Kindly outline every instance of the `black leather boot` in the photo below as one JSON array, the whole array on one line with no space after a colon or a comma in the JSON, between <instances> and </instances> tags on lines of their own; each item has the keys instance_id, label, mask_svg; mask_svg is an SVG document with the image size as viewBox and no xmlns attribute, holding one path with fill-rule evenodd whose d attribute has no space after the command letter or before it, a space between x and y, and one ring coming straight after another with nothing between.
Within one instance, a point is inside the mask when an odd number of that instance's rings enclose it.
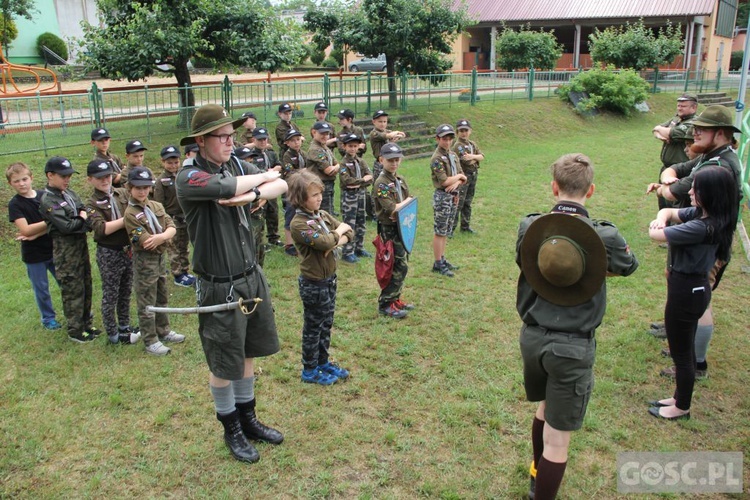
<instances>
[{"instance_id":1,"label":"black leather boot","mask_svg":"<svg viewBox=\"0 0 750 500\"><path fill-rule=\"evenodd\" d=\"M236 403L236 407L239 413L239 419L243 433L249 439L275 444L279 444L283 442L284 436L278 431L265 425L258 420L255 413L255 407L256 401L254 399L245 403Z\"/></svg>"},{"instance_id":2,"label":"black leather boot","mask_svg":"<svg viewBox=\"0 0 750 500\"><path fill-rule=\"evenodd\" d=\"M234 458L240 461L251 463L257 462L260 458L259 454L253 445L249 443L243 432L239 417L239 412L235 411L227 415L219 415L217 412L217 419L221 422L224 427L224 440Z\"/></svg>"}]
</instances>

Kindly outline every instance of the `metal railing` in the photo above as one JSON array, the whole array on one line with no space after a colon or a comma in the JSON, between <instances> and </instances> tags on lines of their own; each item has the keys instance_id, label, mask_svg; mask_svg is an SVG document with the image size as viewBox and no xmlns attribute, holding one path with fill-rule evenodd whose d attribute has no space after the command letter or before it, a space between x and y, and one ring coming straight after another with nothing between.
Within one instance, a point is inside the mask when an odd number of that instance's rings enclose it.
<instances>
[{"instance_id":1,"label":"metal railing","mask_svg":"<svg viewBox=\"0 0 750 500\"><path fill-rule=\"evenodd\" d=\"M136 137L148 143L157 137L184 131L195 108L206 103L221 103L235 116L247 110L254 111L260 125L271 126L277 121L276 110L280 102L292 102L306 118L296 118L297 123L311 121L313 104L323 99L333 111L344 107L354 109L356 116L368 116L376 109L389 108L391 95L395 95L398 110L417 112L464 102L473 105L500 100L549 98L555 96L558 88L581 71L577 70L507 72L473 71L431 75L401 75L389 80L383 73L350 74L341 72L332 74L231 81L227 75L221 82L195 85L188 90L167 84L115 90L103 90L94 85L85 92L41 93L31 96L0 98L0 155L49 150L89 143L90 129L107 126L115 141L126 141ZM739 87L739 73L668 71L648 71L641 75L650 83L652 92L685 92L736 91ZM195 105L190 107L185 105L192 90Z\"/></svg>"}]
</instances>

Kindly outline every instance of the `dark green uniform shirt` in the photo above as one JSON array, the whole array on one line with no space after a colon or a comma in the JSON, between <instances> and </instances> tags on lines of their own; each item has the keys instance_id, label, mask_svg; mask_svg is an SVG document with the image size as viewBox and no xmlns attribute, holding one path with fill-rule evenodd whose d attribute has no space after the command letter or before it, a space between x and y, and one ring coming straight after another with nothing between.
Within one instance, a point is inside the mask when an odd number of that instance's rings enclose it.
<instances>
[{"instance_id":1,"label":"dark green uniform shirt","mask_svg":"<svg viewBox=\"0 0 750 500\"><path fill-rule=\"evenodd\" d=\"M393 174L384 169L374 182L372 194L373 209L379 223L384 226L396 226L396 221L390 218L394 215L396 205L409 197L409 189L405 179L398 174Z\"/></svg>"},{"instance_id":2,"label":"dark green uniform shirt","mask_svg":"<svg viewBox=\"0 0 750 500\"><path fill-rule=\"evenodd\" d=\"M341 162L339 171L341 186L342 189L358 189L372 184L372 181L363 181L362 178L368 175L372 175L372 173L363 159L356 156L352 157L345 155Z\"/></svg>"},{"instance_id":3,"label":"dark green uniform shirt","mask_svg":"<svg viewBox=\"0 0 750 500\"><path fill-rule=\"evenodd\" d=\"M99 244L114 247L124 247L129 244L129 240L127 232L124 228L118 230L108 235L105 233L106 223L113 220L112 211L112 207L109 194L98 190L94 189L86 207L88 223L93 232L94 240ZM123 217L128 205L128 194L125 188L113 188L112 196L119 210L120 217Z\"/></svg>"},{"instance_id":4,"label":"dark green uniform shirt","mask_svg":"<svg viewBox=\"0 0 750 500\"><path fill-rule=\"evenodd\" d=\"M435 189L445 190L443 183L448 178L463 173L460 162L456 154L452 151L437 147L430 160L432 181Z\"/></svg>"},{"instance_id":5,"label":"dark green uniform shirt","mask_svg":"<svg viewBox=\"0 0 750 500\"><path fill-rule=\"evenodd\" d=\"M291 122L280 121L277 125L275 131L275 135L276 139L279 149L279 154L283 155L288 148L284 141L286 134L292 129L301 130L294 122L290 121Z\"/></svg>"},{"instance_id":6,"label":"dark green uniform shirt","mask_svg":"<svg viewBox=\"0 0 750 500\"><path fill-rule=\"evenodd\" d=\"M69 198L68 200L59 189L53 188L48 185L45 189L40 202L40 211L43 218L48 223L47 232L51 238L76 234L85 234L89 229L88 222L79 216L80 211L85 210L85 207L79 196L71 189L66 190L65 193Z\"/></svg>"},{"instance_id":7,"label":"dark green uniform shirt","mask_svg":"<svg viewBox=\"0 0 750 500\"><path fill-rule=\"evenodd\" d=\"M377 129L373 128L370 133L369 136L370 143L375 160L375 161L379 161L378 160L382 146L389 142L389 141L386 135L392 131L388 129L381 131Z\"/></svg>"},{"instance_id":8,"label":"dark green uniform shirt","mask_svg":"<svg viewBox=\"0 0 750 500\"><path fill-rule=\"evenodd\" d=\"M177 198L175 183L176 181L176 173L171 173L166 170L156 179L153 190L153 199L163 205L167 213L171 216L176 227L181 228L185 228L185 221L183 212Z\"/></svg>"},{"instance_id":9,"label":"dark green uniform shirt","mask_svg":"<svg viewBox=\"0 0 750 500\"><path fill-rule=\"evenodd\" d=\"M352 134L356 135L365 146L362 150L358 150L357 155L361 158L367 150L366 142L367 138L362 128L353 124L351 127L343 127L339 133L337 139L337 147L339 152L342 157L346 155L346 152L344 148L344 144L341 142L341 138L347 135Z\"/></svg>"},{"instance_id":10,"label":"dark green uniform shirt","mask_svg":"<svg viewBox=\"0 0 750 500\"><path fill-rule=\"evenodd\" d=\"M300 268L301 275L308 279L317 281L331 277L336 273L336 256L333 250L338 244L340 237L334 230L342 223L323 210L314 214L298 209L290 225L291 234L296 247L301 257ZM351 230L343 234L352 242L353 235Z\"/></svg>"},{"instance_id":11,"label":"dark green uniform shirt","mask_svg":"<svg viewBox=\"0 0 750 500\"><path fill-rule=\"evenodd\" d=\"M600 325L606 309L606 281L601 288L588 302L575 306L562 306L550 303L538 295L529 284L521 271L517 287L517 310L523 322L528 325L539 326L558 332L591 333ZM639 264L636 258L614 224L603 220L592 220L588 218L588 213L582 205L570 202L561 202L551 212L574 214L591 225L602 239L606 249L608 261L607 272L620 276L628 276L636 270ZM531 214L522 220L519 227L516 251L516 263L521 270L521 244L528 227L543 214ZM562 205L567 210L559 210Z\"/></svg>"},{"instance_id":12,"label":"dark green uniform shirt","mask_svg":"<svg viewBox=\"0 0 750 500\"><path fill-rule=\"evenodd\" d=\"M131 199L125 212L125 228L134 251L139 252L149 252L155 254L161 254L167 252L169 245L162 244L151 250L147 250L143 248L143 242L150 237L154 233L149 226L144 209L146 205L155 215L163 232L170 227L175 227L171 217L167 214L163 205L156 201L147 199L143 205L136 201Z\"/></svg>"},{"instance_id":13,"label":"dark green uniform shirt","mask_svg":"<svg viewBox=\"0 0 750 500\"><path fill-rule=\"evenodd\" d=\"M455 152L459 159L461 167L464 173L471 173L475 172L479 169L480 165L477 160L468 160L464 159L464 155L469 154L482 154L475 142L458 138L452 149Z\"/></svg>"},{"instance_id":14,"label":"dark green uniform shirt","mask_svg":"<svg viewBox=\"0 0 750 500\"><path fill-rule=\"evenodd\" d=\"M676 171L679 181L668 186L669 190L677 200L677 206L681 208L690 207L689 190L691 189L695 173L702 168L710 166L721 166L731 170L734 176L741 194L741 168L738 156L731 146L728 144L715 150L711 151L686 162L670 166Z\"/></svg>"},{"instance_id":15,"label":"dark green uniform shirt","mask_svg":"<svg viewBox=\"0 0 750 500\"><path fill-rule=\"evenodd\" d=\"M113 154L108 151L103 155L99 150L96 150L94 156L93 160L100 160L105 162L109 164L116 177L117 174L121 174L123 167L123 163L119 157ZM127 178L121 175L120 182L114 184L114 176L113 179L113 187L119 187L125 184Z\"/></svg>"},{"instance_id":16,"label":"dark green uniform shirt","mask_svg":"<svg viewBox=\"0 0 750 500\"><path fill-rule=\"evenodd\" d=\"M685 152L685 140L692 137L692 123L694 116L693 114L681 119L677 114L672 119L661 124L662 127L670 127L669 142L663 142L661 153L661 160L665 168L675 164L687 161L688 158Z\"/></svg>"},{"instance_id":17,"label":"dark green uniform shirt","mask_svg":"<svg viewBox=\"0 0 750 500\"><path fill-rule=\"evenodd\" d=\"M336 164L331 151L327 146L316 141L313 141L307 153L307 167L321 179L321 181L328 182L335 180L339 172L335 172L330 176L323 171L328 167Z\"/></svg>"},{"instance_id":18,"label":"dark green uniform shirt","mask_svg":"<svg viewBox=\"0 0 750 500\"><path fill-rule=\"evenodd\" d=\"M300 151L295 151L291 149L287 149L282 158L282 169L281 173L283 179L287 179L289 175L302 168L306 168L307 164L304 152Z\"/></svg>"}]
</instances>

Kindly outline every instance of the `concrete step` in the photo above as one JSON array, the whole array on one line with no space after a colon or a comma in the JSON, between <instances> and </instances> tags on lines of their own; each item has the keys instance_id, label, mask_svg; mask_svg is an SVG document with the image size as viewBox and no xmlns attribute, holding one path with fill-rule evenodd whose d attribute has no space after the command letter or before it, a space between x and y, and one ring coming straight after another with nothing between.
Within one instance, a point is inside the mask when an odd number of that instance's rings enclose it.
<instances>
[{"instance_id":1,"label":"concrete step","mask_svg":"<svg viewBox=\"0 0 750 500\"><path fill-rule=\"evenodd\" d=\"M704 93L701 93L697 94L697 99L698 97L700 103L704 100L702 99L722 98L726 97L726 93L724 92L708 92Z\"/></svg>"},{"instance_id":2,"label":"concrete step","mask_svg":"<svg viewBox=\"0 0 750 500\"><path fill-rule=\"evenodd\" d=\"M426 152L422 153L418 153L409 155L405 155L404 160L411 160L415 159L428 158L432 156L432 152Z\"/></svg>"}]
</instances>

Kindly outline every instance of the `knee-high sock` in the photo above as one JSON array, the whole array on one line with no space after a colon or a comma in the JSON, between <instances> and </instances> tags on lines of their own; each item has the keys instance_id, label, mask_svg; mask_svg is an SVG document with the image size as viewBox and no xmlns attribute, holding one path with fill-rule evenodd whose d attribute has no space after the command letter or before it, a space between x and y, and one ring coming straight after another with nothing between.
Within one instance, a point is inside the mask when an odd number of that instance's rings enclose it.
<instances>
[{"instance_id":1,"label":"knee-high sock","mask_svg":"<svg viewBox=\"0 0 750 500\"><path fill-rule=\"evenodd\" d=\"M254 399L254 375L243 379L233 381L232 386L235 399L237 403L246 403Z\"/></svg>"},{"instance_id":2,"label":"knee-high sock","mask_svg":"<svg viewBox=\"0 0 750 500\"><path fill-rule=\"evenodd\" d=\"M535 488L535 500L553 500L556 496L562 481L566 467L567 462L560 463L548 461L543 455L537 467L537 474Z\"/></svg>"},{"instance_id":3,"label":"knee-high sock","mask_svg":"<svg viewBox=\"0 0 750 500\"><path fill-rule=\"evenodd\" d=\"M532 441L534 464L535 468L538 468L540 460L541 459L544 447L543 437L544 421L534 417L532 425Z\"/></svg>"},{"instance_id":4,"label":"knee-high sock","mask_svg":"<svg viewBox=\"0 0 750 500\"><path fill-rule=\"evenodd\" d=\"M217 387L209 385L210 389L215 405L216 413L220 415L227 415L235 411L235 398L231 384L224 387Z\"/></svg>"}]
</instances>

